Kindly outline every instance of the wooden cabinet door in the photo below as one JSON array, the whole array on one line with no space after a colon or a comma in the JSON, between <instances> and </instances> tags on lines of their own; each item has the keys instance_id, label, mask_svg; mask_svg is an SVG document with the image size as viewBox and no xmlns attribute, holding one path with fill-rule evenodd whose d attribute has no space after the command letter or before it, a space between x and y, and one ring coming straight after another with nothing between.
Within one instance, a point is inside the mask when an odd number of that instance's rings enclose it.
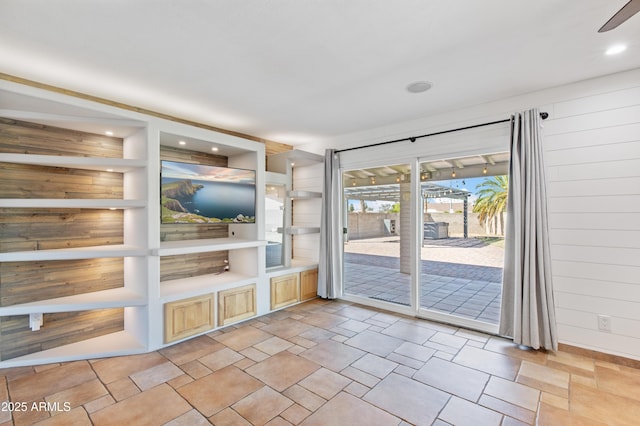
<instances>
[{"instance_id":1,"label":"wooden cabinet door","mask_svg":"<svg viewBox=\"0 0 640 426\"><path fill-rule=\"evenodd\" d=\"M298 302L300 299L299 278L299 274L295 273L271 278L271 310L277 309Z\"/></svg>"},{"instance_id":2,"label":"wooden cabinet door","mask_svg":"<svg viewBox=\"0 0 640 426\"><path fill-rule=\"evenodd\" d=\"M318 272L317 268L315 269L302 271L300 274L300 300L302 301L317 297Z\"/></svg>"},{"instance_id":3,"label":"wooden cabinet door","mask_svg":"<svg viewBox=\"0 0 640 426\"><path fill-rule=\"evenodd\" d=\"M253 283L252 285L245 286L218 292L218 326L224 326L257 315L256 302L256 287Z\"/></svg>"},{"instance_id":4,"label":"wooden cabinet door","mask_svg":"<svg viewBox=\"0 0 640 426\"><path fill-rule=\"evenodd\" d=\"M214 328L214 294L208 294L200 296L168 303L164 304L165 310L165 344Z\"/></svg>"}]
</instances>

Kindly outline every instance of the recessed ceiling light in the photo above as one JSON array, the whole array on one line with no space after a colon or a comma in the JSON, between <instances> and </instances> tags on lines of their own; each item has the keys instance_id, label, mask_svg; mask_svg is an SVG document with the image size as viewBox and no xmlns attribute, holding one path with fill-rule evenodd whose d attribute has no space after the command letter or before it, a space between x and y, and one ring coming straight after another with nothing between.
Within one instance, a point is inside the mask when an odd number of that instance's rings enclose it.
<instances>
[{"instance_id":1,"label":"recessed ceiling light","mask_svg":"<svg viewBox=\"0 0 640 426\"><path fill-rule=\"evenodd\" d=\"M109 136L113 136L114 133L111 131L105 131L105 135Z\"/></svg>"},{"instance_id":2,"label":"recessed ceiling light","mask_svg":"<svg viewBox=\"0 0 640 426\"><path fill-rule=\"evenodd\" d=\"M424 92L428 90L432 87L432 83L425 81L417 81L410 84L406 87L406 90L411 93L420 93Z\"/></svg>"},{"instance_id":3,"label":"recessed ceiling light","mask_svg":"<svg viewBox=\"0 0 640 426\"><path fill-rule=\"evenodd\" d=\"M186 145L186 142L182 140L181 139L178 143L181 145Z\"/></svg>"},{"instance_id":4,"label":"recessed ceiling light","mask_svg":"<svg viewBox=\"0 0 640 426\"><path fill-rule=\"evenodd\" d=\"M216 152L220 149L217 147L212 147L211 150L215 152Z\"/></svg>"},{"instance_id":5,"label":"recessed ceiling light","mask_svg":"<svg viewBox=\"0 0 640 426\"><path fill-rule=\"evenodd\" d=\"M114 170L110 168L106 169L107 172L113 172Z\"/></svg>"},{"instance_id":6,"label":"recessed ceiling light","mask_svg":"<svg viewBox=\"0 0 640 426\"><path fill-rule=\"evenodd\" d=\"M615 55L621 53L627 49L627 46L623 44L618 44L610 47L606 50L605 54L608 55Z\"/></svg>"}]
</instances>

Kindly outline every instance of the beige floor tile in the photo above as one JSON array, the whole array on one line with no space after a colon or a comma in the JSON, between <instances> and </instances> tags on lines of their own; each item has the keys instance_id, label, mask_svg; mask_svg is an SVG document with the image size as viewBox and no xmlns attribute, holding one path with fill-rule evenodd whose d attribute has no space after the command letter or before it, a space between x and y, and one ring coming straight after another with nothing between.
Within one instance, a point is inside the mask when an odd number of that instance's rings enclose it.
<instances>
[{"instance_id":1,"label":"beige floor tile","mask_svg":"<svg viewBox=\"0 0 640 426\"><path fill-rule=\"evenodd\" d=\"M348 385L351 383L351 380L339 374L324 368L320 368L299 382L297 383L301 386L321 397L328 400L332 398Z\"/></svg>"},{"instance_id":2,"label":"beige floor tile","mask_svg":"<svg viewBox=\"0 0 640 426\"><path fill-rule=\"evenodd\" d=\"M364 351L333 341L325 341L301 353L300 356L310 360L318 364L337 372L342 370L361 357L365 355Z\"/></svg>"},{"instance_id":3,"label":"beige floor tile","mask_svg":"<svg viewBox=\"0 0 640 426\"><path fill-rule=\"evenodd\" d=\"M293 385L284 391L283 394L300 405L312 412L316 410L326 402L326 400L298 385Z\"/></svg>"},{"instance_id":4,"label":"beige floor tile","mask_svg":"<svg viewBox=\"0 0 640 426\"><path fill-rule=\"evenodd\" d=\"M179 388L177 392L181 395L192 405L205 416L209 417L231 405L262 387L263 383L233 366L229 366Z\"/></svg>"},{"instance_id":5,"label":"beige floor tile","mask_svg":"<svg viewBox=\"0 0 640 426\"><path fill-rule=\"evenodd\" d=\"M453 396L446 405L438 417L448 423L458 426L475 426L480 425L485 426L489 426L493 425L498 426L501 424L503 416L498 412L491 410L457 397Z\"/></svg>"},{"instance_id":6,"label":"beige floor tile","mask_svg":"<svg viewBox=\"0 0 640 426\"><path fill-rule=\"evenodd\" d=\"M108 384L136 373L167 362L167 359L158 352L152 352L146 354L107 358L91 364L93 368L103 382Z\"/></svg>"},{"instance_id":7,"label":"beige floor tile","mask_svg":"<svg viewBox=\"0 0 640 426\"><path fill-rule=\"evenodd\" d=\"M531 387L516 383L495 376L490 378L488 383L484 391L485 394L495 397L531 411L536 411L540 397L540 391Z\"/></svg>"},{"instance_id":8,"label":"beige floor tile","mask_svg":"<svg viewBox=\"0 0 640 426\"><path fill-rule=\"evenodd\" d=\"M253 346L257 349L270 355L275 355L276 353L284 351L293 346L293 343L278 337L273 337Z\"/></svg>"},{"instance_id":9,"label":"beige floor tile","mask_svg":"<svg viewBox=\"0 0 640 426\"><path fill-rule=\"evenodd\" d=\"M105 395L101 397L89 402L85 403L84 406L85 410L89 413L93 413L94 412L102 409L108 406L117 403L111 395Z\"/></svg>"},{"instance_id":10,"label":"beige floor tile","mask_svg":"<svg viewBox=\"0 0 640 426\"><path fill-rule=\"evenodd\" d=\"M383 330L382 333L383 334L418 344L422 344L431 338L436 332L427 328L420 327L414 324L398 321Z\"/></svg>"},{"instance_id":11,"label":"beige floor tile","mask_svg":"<svg viewBox=\"0 0 640 426\"><path fill-rule=\"evenodd\" d=\"M640 401L640 371L636 374L629 372L616 371L608 368L600 367L596 367L596 380L598 389L604 391L617 395L631 398Z\"/></svg>"},{"instance_id":12,"label":"beige floor tile","mask_svg":"<svg viewBox=\"0 0 640 426\"><path fill-rule=\"evenodd\" d=\"M348 318L342 316L324 312L318 312L307 316L301 320L304 323L320 328L328 330L335 327L344 322L348 320Z\"/></svg>"},{"instance_id":13,"label":"beige floor tile","mask_svg":"<svg viewBox=\"0 0 640 426\"><path fill-rule=\"evenodd\" d=\"M210 422L217 426L251 426L251 423L246 420L239 414L231 408L227 408L210 417L209 418Z\"/></svg>"},{"instance_id":14,"label":"beige floor tile","mask_svg":"<svg viewBox=\"0 0 640 426\"><path fill-rule=\"evenodd\" d=\"M170 346L158 351L176 365L181 366L186 363L197 359L214 352L223 348L224 346L218 342L207 336L201 336Z\"/></svg>"},{"instance_id":15,"label":"beige floor tile","mask_svg":"<svg viewBox=\"0 0 640 426\"><path fill-rule=\"evenodd\" d=\"M312 412L297 404L294 404L281 413L280 416L285 420L294 425L298 425L307 417L312 413Z\"/></svg>"},{"instance_id":16,"label":"beige floor tile","mask_svg":"<svg viewBox=\"0 0 640 426\"><path fill-rule=\"evenodd\" d=\"M359 398L360 398L366 394L370 389L370 388L361 384L357 382L351 382L348 386L344 388L344 391Z\"/></svg>"},{"instance_id":17,"label":"beige floor tile","mask_svg":"<svg viewBox=\"0 0 640 426\"><path fill-rule=\"evenodd\" d=\"M451 395L403 376L392 373L384 379L363 397L364 400L412 424L419 425L429 425L434 421L449 399Z\"/></svg>"},{"instance_id":18,"label":"beige floor tile","mask_svg":"<svg viewBox=\"0 0 640 426\"><path fill-rule=\"evenodd\" d=\"M10 380L8 383L9 392L13 401L27 402L29 401L38 400L86 382L96 379L96 376L91 367L86 361L78 361L69 363L34 374L20 377L14 380Z\"/></svg>"},{"instance_id":19,"label":"beige floor tile","mask_svg":"<svg viewBox=\"0 0 640 426\"><path fill-rule=\"evenodd\" d=\"M484 349L495 352L515 358L529 361L534 363L543 364L546 362L547 356L546 352L540 350L536 350L515 344L510 340L498 337L491 337L484 346Z\"/></svg>"},{"instance_id":20,"label":"beige floor tile","mask_svg":"<svg viewBox=\"0 0 640 426\"><path fill-rule=\"evenodd\" d=\"M225 348L210 354L198 359L200 363L212 371L219 370L235 363L243 359L245 357L237 352L229 348Z\"/></svg>"},{"instance_id":21,"label":"beige floor tile","mask_svg":"<svg viewBox=\"0 0 640 426\"><path fill-rule=\"evenodd\" d=\"M266 424L265 426L291 426L292 424L286 420L279 416L277 417L276 417Z\"/></svg>"},{"instance_id":22,"label":"beige floor tile","mask_svg":"<svg viewBox=\"0 0 640 426\"><path fill-rule=\"evenodd\" d=\"M533 363L527 361L523 361L520 368L516 381L522 384L557 395L564 398L568 398L569 390L570 374L564 371Z\"/></svg>"},{"instance_id":23,"label":"beige floor tile","mask_svg":"<svg viewBox=\"0 0 640 426\"><path fill-rule=\"evenodd\" d=\"M461 349L468 341L468 340L464 338L457 335L452 335L447 333L437 332L427 340L457 349Z\"/></svg>"},{"instance_id":24,"label":"beige floor tile","mask_svg":"<svg viewBox=\"0 0 640 426\"><path fill-rule=\"evenodd\" d=\"M523 422L524 423L530 425L534 424L536 412L521 407L500 399L484 394L483 393L478 404L504 414L505 415Z\"/></svg>"},{"instance_id":25,"label":"beige floor tile","mask_svg":"<svg viewBox=\"0 0 640 426\"><path fill-rule=\"evenodd\" d=\"M564 398L547 392L542 392L541 397L541 401L547 404L552 405L560 409L569 410L569 402L568 398Z\"/></svg>"},{"instance_id":26,"label":"beige floor tile","mask_svg":"<svg viewBox=\"0 0 640 426\"><path fill-rule=\"evenodd\" d=\"M236 351L240 351L272 337L272 335L266 332L251 326L246 326L215 337L215 340Z\"/></svg>"},{"instance_id":27,"label":"beige floor tile","mask_svg":"<svg viewBox=\"0 0 640 426\"><path fill-rule=\"evenodd\" d=\"M540 404L540 408L537 417L537 426L557 426L561 425L590 426L594 426L615 425L615 423L603 423L590 418L586 417L564 410L543 402Z\"/></svg>"},{"instance_id":28,"label":"beige floor tile","mask_svg":"<svg viewBox=\"0 0 640 426\"><path fill-rule=\"evenodd\" d=\"M274 321L262 327L261 330L269 333L283 339L289 339L302 333L312 328L311 326L289 318L278 321Z\"/></svg>"},{"instance_id":29,"label":"beige floor tile","mask_svg":"<svg viewBox=\"0 0 640 426\"><path fill-rule=\"evenodd\" d=\"M370 331L371 330L366 330L349 339L344 343L346 344L382 357L385 357L402 345L405 342L399 338Z\"/></svg>"},{"instance_id":30,"label":"beige floor tile","mask_svg":"<svg viewBox=\"0 0 640 426\"><path fill-rule=\"evenodd\" d=\"M356 425L379 426L395 426L399 424L400 419L378 408L344 392L342 392L335 397L302 422L302 426L352 426Z\"/></svg>"},{"instance_id":31,"label":"beige floor tile","mask_svg":"<svg viewBox=\"0 0 640 426\"><path fill-rule=\"evenodd\" d=\"M363 331L370 327L370 325L366 323L359 321L351 319L347 321L340 324L339 327L340 328L358 333Z\"/></svg>"},{"instance_id":32,"label":"beige floor tile","mask_svg":"<svg viewBox=\"0 0 640 426\"><path fill-rule=\"evenodd\" d=\"M258 426L262 426L295 403L286 397L267 386L265 386L244 398L233 405L232 408L253 425Z\"/></svg>"},{"instance_id":33,"label":"beige floor tile","mask_svg":"<svg viewBox=\"0 0 640 426\"><path fill-rule=\"evenodd\" d=\"M477 402L490 376L488 374L444 360L437 358L431 358L421 369L417 371L413 377L416 380L429 385L433 387L469 400Z\"/></svg>"},{"instance_id":34,"label":"beige floor tile","mask_svg":"<svg viewBox=\"0 0 640 426\"><path fill-rule=\"evenodd\" d=\"M583 356L559 351L559 352L547 354L547 361L546 365L550 367L563 370L573 374L579 374L592 378L595 371L595 363L593 359Z\"/></svg>"},{"instance_id":35,"label":"beige floor tile","mask_svg":"<svg viewBox=\"0 0 640 426\"><path fill-rule=\"evenodd\" d=\"M56 403L62 406L67 402L72 409L108 394L108 392L104 385L96 378L87 382L75 386L61 391L49 396L45 397L45 401L52 403Z\"/></svg>"},{"instance_id":36,"label":"beige floor tile","mask_svg":"<svg viewBox=\"0 0 640 426\"><path fill-rule=\"evenodd\" d=\"M357 306L346 306L335 312L339 315L355 320L360 321L364 321L374 316L377 312L374 310L365 307Z\"/></svg>"},{"instance_id":37,"label":"beige floor tile","mask_svg":"<svg viewBox=\"0 0 640 426\"><path fill-rule=\"evenodd\" d=\"M11 412L15 426L30 425L49 418L50 414L45 410L39 410L31 409L31 402L29 402L26 411L21 410ZM36 400L38 403L45 400ZM14 402L24 402L20 401L14 400Z\"/></svg>"},{"instance_id":38,"label":"beige floor tile","mask_svg":"<svg viewBox=\"0 0 640 426\"><path fill-rule=\"evenodd\" d=\"M116 401L121 401L139 393L140 393L140 390L130 378L126 377L106 385L109 391Z\"/></svg>"},{"instance_id":39,"label":"beige floor tile","mask_svg":"<svg viewBox=\"0 0 640 426\"><path fill-rule=\"evenodd\" d=\"M351 366L381 379L385 377L395 369L398 365L398 363L390 361L387 359L371 354L366 354L351 365Z\"/></svg>"},{"instance_id":40,"label":"beige floor tile","mask_svg":"<svg viewBox=\"0 0 640 426\"><path fill-rule=\"evenodd\" d=\"M165 363L157 365L148 369L132 374L130 377L142 391L144 391L184 374L183 371L171 362L165 362Z\"/></svg>"},{"instance_id":41,"label":"beige floor tile","mask_svg":"<svg viewBox=\"0 0 640 426\"><path fill-rule=\"evenodd\" d=\"M162 424L172 420L193 409L176 391L166 384L162 384L151 389L91 414L91 419L96 426L105 425L139 425ZM148 413L153 413L152 417Z\"/></svg>"},{"instance_id":42,"label":"beige floor tile","mask_svg":"<svg viewBox=\"0 0 640 426\"><path fill-rule=\"evenodd\" d=\"M194 381L194 379L190 376L186 374L183 374L167 382L172 388L177 389L180 387L185 385Z\"/></svg>"},{"instance_id":43,"label":"beige floor tile","mask_svg":"<svg viewBox=\"0 0 640 426\"><path fill-rule=\"evenodd\" d=\"M435 354L435 350L424 346L409 342L403 342L394 352L420 361L425 362L431 358Z\"/></svg>"},{"instance_id":44,"label":"beige floor tile","mask_svg":"<svg viewBox=\"0 0 640 426\"><path fill-rule=\"evenodd\" d=\"M194 379L198 379L202 377L211 373L212 371L204 365L197 360L193 360L183 364L179 366L183 371Z\"/></svg>"},{"instance_id":45,"label":"beige floor tile","mask_svg":"<svg viewBox=\"0 0 640 426\"><path fill-rule=\"evenodd\" d=\"M456 355L453 361L459 364L510 380L514 380L520 367L521 360L512 358L504 355L489 351L472 347L466 346Z\"/></svg>"},{"instance_id":46,"label":"beige floor tile","mask_svg":"<svg viewBox=\"0 0 640 426\"><path fill-rule=\"evenodd\" d=\"M626 397L624 397L577 384L572 384L570 395L570 411L575 414L589 418L596 421L618 425L633 425L637 423L640 418L640 401ZM635 389L636 394L639 389Z\"/></svg>"},{"instance_id":47,"label":"beige floor tile","mask_svg":"<svg viewBox=\"0 0 640 426\"><path fill-rule=\"evenodd\" d=\"M83 425L91 426L92 424L86 411L82 407L78 407L66 412L62 413L51 417L42 421L35 423L36 425L43 426L67 426L71 425L76 426L85 426Z\"/></svg>"},{"instance_id":48,"label":"beige floor tile","mask_svg":"<svg viewBox=\"0 0 640 426\"><path fill-rule=\"evenodd\" d=\"M211 423L195 409L193 409L167 423L162 426L209 426Z\"/></svg>"},{"instance_id":49,"label":"beige floor tile","mask_svg":"<svg viewBox=\"0 0 640 426\"><path fill-rule=\"evenodd\" d=\"M249 367L245 371L278 391L282 391L301 380L321 367L317 364L307 359L297 356L285 351L277 354L266 360Z\"/></svg>"}]
</instances>

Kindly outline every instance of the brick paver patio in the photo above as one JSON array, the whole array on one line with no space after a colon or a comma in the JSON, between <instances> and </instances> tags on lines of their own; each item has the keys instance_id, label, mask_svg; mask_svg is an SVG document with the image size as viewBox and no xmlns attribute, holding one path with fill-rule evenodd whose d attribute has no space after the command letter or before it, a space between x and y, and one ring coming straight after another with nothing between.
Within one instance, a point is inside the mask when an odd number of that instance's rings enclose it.
<instances>
[{"instance_id":1,"label":"brick paver patio","mask_svg":"<svg viewBox=\"0 0 640 426\"><path fill-rule=\"evenodd\" d=\"M499 322L503 250L499 247L492 246L478 239L449 238L440 240L427 241L422 251L420 286L421 306L427 309L494 324ZM399 243L398 237L351 241L345 245L345 293L352 294L404 305L410 305L410 276L400 272Z\"/></svg>"}]
</instances>

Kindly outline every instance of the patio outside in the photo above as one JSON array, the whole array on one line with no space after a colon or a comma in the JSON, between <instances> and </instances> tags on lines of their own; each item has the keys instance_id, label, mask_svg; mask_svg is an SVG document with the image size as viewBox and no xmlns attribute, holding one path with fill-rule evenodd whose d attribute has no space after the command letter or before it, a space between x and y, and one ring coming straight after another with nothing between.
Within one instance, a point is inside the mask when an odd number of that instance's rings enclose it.
<instances>
[{"instance_id":1,"label":"patio outside","mask_svg":"<svg viewBox=\"0 0 640 426\"><path fill-rule=\"evenodd\" d=\"M475 238L450 237L445 239L426 240L421 250L420 300L422 308L493 324L498 324L500 312L501 282L504 251L502 238L495 237ZM353 240L344 244L345 258L345 292L397 304L410 305L410 275L400 272L400 261L399 236Z\"/></svg>"}]
</instances>

